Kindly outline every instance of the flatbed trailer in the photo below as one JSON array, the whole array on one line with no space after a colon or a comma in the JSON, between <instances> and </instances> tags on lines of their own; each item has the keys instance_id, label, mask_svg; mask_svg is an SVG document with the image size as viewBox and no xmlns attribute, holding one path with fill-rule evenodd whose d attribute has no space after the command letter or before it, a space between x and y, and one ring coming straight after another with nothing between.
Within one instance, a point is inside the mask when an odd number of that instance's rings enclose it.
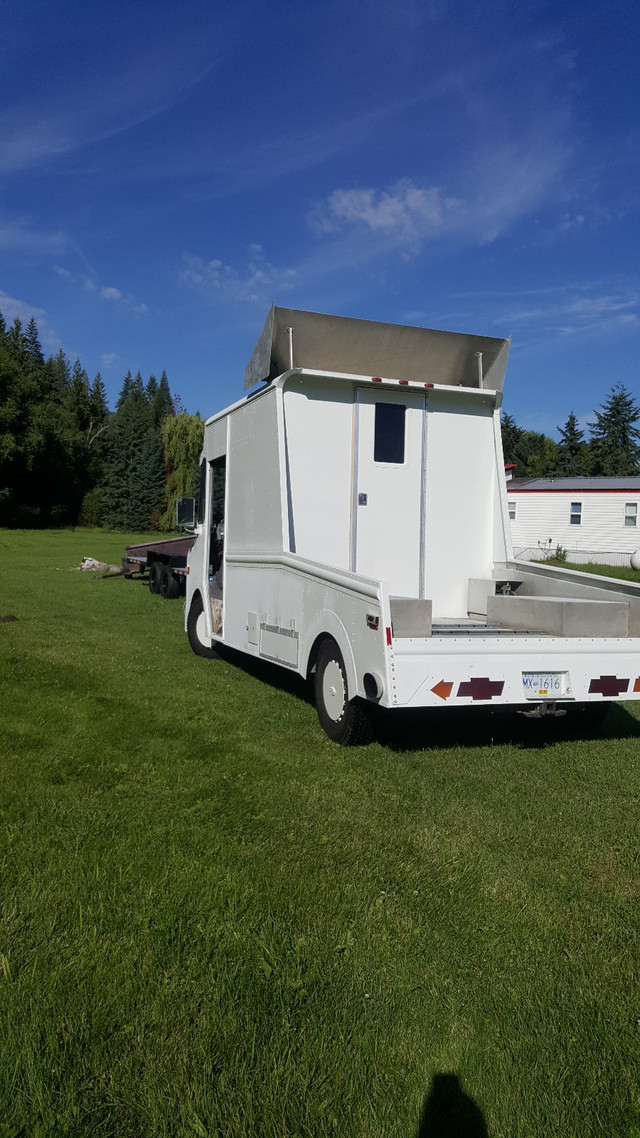
<instances>
[{"instance_id":1,"label":"flatbed trailer","mask_svg":"<svg viewBox=\"0 0 640 1138\"><path fill-rule=\"evenodd\" d=\"M347 319L273 307L247 368L245 386L264 385L206 422L194 543L188 557L184 626L194 653L210 657L223 645L293 670L313 682L320 725L341 745L366 739L368 704L392 709L486 707L518 710L536 718L579 712L583 722L603 714L616 699L640 700L640 585L518 560L513 557L499 416L509 342L501 339Z\"/></svg>"},{"instance_id":2,"label":"flatbed trailer","mask_svg":"<svg viewBox=\"0 0 640 1138\"><path fill-rule=\"evenodd\" d=\"M127 546L122 563L122 573L127 578L148 573L148 580L150 591L167 599L175 599L185 591L185 582L188 571L187 564L188 554L195 540L195 535L184 535L179 537Z\"/></svg>"}]
</instances>

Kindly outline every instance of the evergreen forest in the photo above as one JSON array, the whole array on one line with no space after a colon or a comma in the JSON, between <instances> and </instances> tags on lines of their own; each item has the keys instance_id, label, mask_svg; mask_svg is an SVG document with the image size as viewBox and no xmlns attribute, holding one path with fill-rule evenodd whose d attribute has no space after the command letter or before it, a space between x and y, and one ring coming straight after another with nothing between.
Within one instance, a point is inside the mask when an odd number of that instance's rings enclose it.
<instances>
[{"instance_id":1,"label":"evergreen forest","mask_svg":"<svg viewBox=\"0 0 640 1138\"><path fill-rule=\"evenodd\" d=\"M557 426L560 438L557 442L546 435L521 428L509 414L503 413L501 417L502 436L505 464L514 465L513 476L530 478L592 476L626 477L640 474L640 408L624 385L613 385L604 403L588 423L590 438L586 438L578 423L576 415L572 412L563 426Z\"/></svg>"},{"instance_id":2,"label":"evergreen forest","mask_svg":"<svg viewBox=\"0 0 640 1138\"><path fill-rule=\"evenodd\" d=\"M141 373L125 375L115 409L108 408L104 383L99 372L91 382L79 359L72 366L62 350L45 359L34 318L25 327L17 317L9 328L0 312L0 526L24 528L82 526L139 531L154 529L166 532L174 529L176 497L196 495L198 459L205 425L200 415L189 415L171 394L167 374L143 380ZM505 462L514 466L514 477L621 476L640 474L640 408L623 385L617 384L588 424L590 438L586 438L573 412L559 429L559 441L519 426L510 414L503 413L501 420Z\"/></svg>"},{"instance_id":3,"label":"evergreen forest","mask_svg":"<svg viewBox=\"0 0 640 1138\"><path fill-rule=\"evenodd\" d=\"M204 424L202 417L182 411L179 398L172 397L166 373L143 380L141 373L125 375L114 411L108 407L104 383L99 372L91 382L79 359L71 366L63 351L45 360L36 323L32 317L25 328L19 318L8 328L0 313L0 526L26 528L82 526L141 531L152 529L170 532L174 527L176 497L196 495L198 457L202 447Z\"/></svg>"}]
</instances>

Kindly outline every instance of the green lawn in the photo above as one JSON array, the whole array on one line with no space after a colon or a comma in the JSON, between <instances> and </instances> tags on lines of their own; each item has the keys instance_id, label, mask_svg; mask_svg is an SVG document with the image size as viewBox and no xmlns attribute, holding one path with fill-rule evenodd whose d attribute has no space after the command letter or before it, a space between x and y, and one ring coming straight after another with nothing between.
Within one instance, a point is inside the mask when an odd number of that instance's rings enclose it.
<instances>
[{"instance_id":1,"label":"green lawn","mask_svg":"<svg viewBox=\"0 0 640 1138\"><path fill-rule=\"evenodd\" d=\"M240 1138L446 1138L640 1137L640 921L638 857L640 704L618 705L591 739L573 736L568 726L487 716L402 718L381 725L380 742L350 752L329 743L296 678L230 656L215 663L192 656L182 626L182 602L162 601L138 581L108 580L71 571L83 554L118 562L128 538L96 532L0 533L0 614L19 618L0 627L0 1138L78 1136ZM478 1109L466 1132L437 1122L434 1098L454 1097L455 1082L453 1074Z\"/></svg>"},{"instance_id":2,"label":"green lawn","mask_svg":"<svg viewBox=\"0 0 640 1138\"><path fill-rule=\"evenodd\" d=\"M549 558L543 563L553 566L580 572L585 572L629 581L636 584L640 584L640 572L631 568L631 566L613 566L594 563L578 564L561 561L555 558Z\"/></svg>"}]
</instances>

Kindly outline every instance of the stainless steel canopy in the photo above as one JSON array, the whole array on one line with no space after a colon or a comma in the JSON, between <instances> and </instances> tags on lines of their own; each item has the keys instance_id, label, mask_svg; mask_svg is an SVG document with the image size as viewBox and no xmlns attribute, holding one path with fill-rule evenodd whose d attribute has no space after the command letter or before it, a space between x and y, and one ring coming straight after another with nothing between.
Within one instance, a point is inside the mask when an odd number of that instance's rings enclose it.
<instances>
[{"instance_id":1,"label":"stainless steel canopy","mask_svg":"<svg viewBox=\"0 0 640 1138\"><path fill-rule=\"evenodd\" d=\"M278 307L273 304L245 372L244 386L246 390L261 381L270 381L293 367L319 371L336 372L469 387L482 387L502 391L510 340L342 317ZM483 378L480 383L479 352Z\"/></svg>"}]
</instances>

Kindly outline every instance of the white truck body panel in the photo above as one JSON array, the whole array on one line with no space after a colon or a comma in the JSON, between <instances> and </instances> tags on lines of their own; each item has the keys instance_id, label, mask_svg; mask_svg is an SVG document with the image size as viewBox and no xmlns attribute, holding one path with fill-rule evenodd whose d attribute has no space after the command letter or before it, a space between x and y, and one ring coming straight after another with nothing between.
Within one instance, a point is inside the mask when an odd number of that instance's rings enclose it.
<instances>
[{"instance_id":1,"label":"white truck body panel","mask_svg":"<svg viewBox=\"0 0 640 1138\"><path fill-rule=\"evenodd\" d=\"M456 355L442 384L293 366L271 379L267 386L207 421L202 459L205 466L204 501L189 562L185 621L196 595L204 599L202 626L207 639L308 675L323 637L335 640L344 660L348 698L369 698L387 707L416 707L581 702L640 697L640 586L513 560L499 422L500 393L505 359L502 342L481 341L493 353L498 379L492 390L478 370L476 386L471 386L467 344L462 383L456 383ZM264 368L264 331L253 359L253 375ZM454 334L444 333L443 348L461 347ZM616 635L601 634L614 610ZM526 628L529 614L548 629ZM556 627L573 629L572 635L555 635ZM312 322L304 328L312 344ZM288 345L280 329L281 351Z\"/></svg>"}]
</instances>

